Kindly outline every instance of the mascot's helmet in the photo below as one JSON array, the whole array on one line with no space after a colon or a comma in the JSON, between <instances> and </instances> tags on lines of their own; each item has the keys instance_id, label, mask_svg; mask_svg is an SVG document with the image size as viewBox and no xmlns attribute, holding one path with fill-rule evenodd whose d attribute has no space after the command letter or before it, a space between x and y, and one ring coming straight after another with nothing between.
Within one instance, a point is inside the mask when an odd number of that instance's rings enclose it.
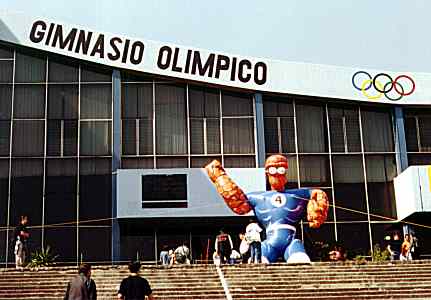
<instances>
[{"instance_id":1,"label":"mascot's helmet","mask_svg":"<svg viewBox=\"0 0 431 300\"><path fill-rule=\"evenodd\" d=\"M288 161L286 157L282 155L276 154L278 155L272 155L267 158L265 164L265 171L271 175L275 175L276 173L280 173L281 176L282 175L280 171L284 170L284 174L288 166Z\"/></svg>"}]
</instances>

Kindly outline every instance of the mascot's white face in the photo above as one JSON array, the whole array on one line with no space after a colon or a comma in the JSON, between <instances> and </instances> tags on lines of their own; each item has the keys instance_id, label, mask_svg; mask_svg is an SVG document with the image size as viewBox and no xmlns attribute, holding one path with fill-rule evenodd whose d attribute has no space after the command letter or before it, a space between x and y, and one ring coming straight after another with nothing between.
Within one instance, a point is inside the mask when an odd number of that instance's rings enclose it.
<instances>
[{"instance_id":1,"label":"mascot's white face","mask_svg":"<svg viewBox=\"0 0 431 300\"><path fill-rule=\"evenodd\" d=\"M273 155L268 157L265 164L265 171L268 177L269 182L272 190L280 191L281 192L285 190L285 184L287 183L287 179L286 175L288 166L288 162L286 157L282 155Z\"/></svg>"}]
</instances>

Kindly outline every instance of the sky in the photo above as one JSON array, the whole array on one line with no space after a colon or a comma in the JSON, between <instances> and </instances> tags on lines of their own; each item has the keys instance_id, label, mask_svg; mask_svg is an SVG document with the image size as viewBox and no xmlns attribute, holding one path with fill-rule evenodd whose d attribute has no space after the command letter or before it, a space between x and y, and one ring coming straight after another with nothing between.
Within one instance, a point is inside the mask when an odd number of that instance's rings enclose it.
<instances>
[{"instance_id":1,"label":"sky","mask_svg":"<svg viewBox=\"0 0 431 300\"><path fill-rule=\"evenodd\" d=\"M395 71L424 72L431 73L431 37L429 33L431 26L431 0L425 0L280 0L275 1L252 0L215 0L211 1L199 0L66 0L46 0L42 1L20 0L0 0L0 11L20 12L32 16L38 16L126 36L148 39L246 56L290 61Z\"/></svg>"}]
</instances>

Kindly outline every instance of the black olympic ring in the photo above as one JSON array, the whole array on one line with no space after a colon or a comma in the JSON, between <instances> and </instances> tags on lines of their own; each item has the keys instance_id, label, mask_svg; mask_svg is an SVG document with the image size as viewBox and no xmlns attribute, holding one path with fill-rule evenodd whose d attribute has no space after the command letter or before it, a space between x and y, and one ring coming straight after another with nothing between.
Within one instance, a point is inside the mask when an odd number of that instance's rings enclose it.
<instances>
[{"instance_id":1,"label":"black olympic ring","mask_svg":"<svg viewBox=\"0 0 431 300\"><path fill-rule=\"evenodd\" d=\"M407 96L412 94L415 90L415 82L410 76L406 75L400 75L395 78L395 80L389 75L385 73L379 73L373 77L369 73L365 71L358 71L353 74L352 79L352 84L354 88L360 91L369 99L379 99L383 94L389 101L396 101L401 100L403 96ZM411 82L412 86L410 92L405 92L404 87L397 81L401 78L405 78ZM356 77L361 74L365 75L370 79L366 80L363 80L361 86L358 86L355 81ZM365 92L371 88L372 86L379 94L375 96L371 96ZM400 97L392 98L387 94L394 89L399 96ZM383 86L378 79L380 77L385 77L389 80Z\"/></svg>"}]
</instances>

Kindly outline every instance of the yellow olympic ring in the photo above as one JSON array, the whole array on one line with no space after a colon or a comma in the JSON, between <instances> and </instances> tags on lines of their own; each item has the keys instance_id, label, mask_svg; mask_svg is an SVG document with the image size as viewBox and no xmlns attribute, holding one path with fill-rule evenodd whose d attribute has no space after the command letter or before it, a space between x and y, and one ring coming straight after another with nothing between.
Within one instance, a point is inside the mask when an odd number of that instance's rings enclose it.
<instances>
[{"instance_id":1,"label":"yellow olympic ring","mask_svg":"<svg viewBox=\"0 0 431 300\"><path fill-rule=\"evenodd\" d=\"M382 97L383 93L381 92L374 96L370 96L366 91L366 86L374 81L371 79L367 79L369 80L366 80L362 83L361 90L364 96L365 95L368 99L372 100L376 100ZM384 87L383 86L380 82L376 80L375 83L380 90L383 90Z\"/></svg>"}]
</instances>

